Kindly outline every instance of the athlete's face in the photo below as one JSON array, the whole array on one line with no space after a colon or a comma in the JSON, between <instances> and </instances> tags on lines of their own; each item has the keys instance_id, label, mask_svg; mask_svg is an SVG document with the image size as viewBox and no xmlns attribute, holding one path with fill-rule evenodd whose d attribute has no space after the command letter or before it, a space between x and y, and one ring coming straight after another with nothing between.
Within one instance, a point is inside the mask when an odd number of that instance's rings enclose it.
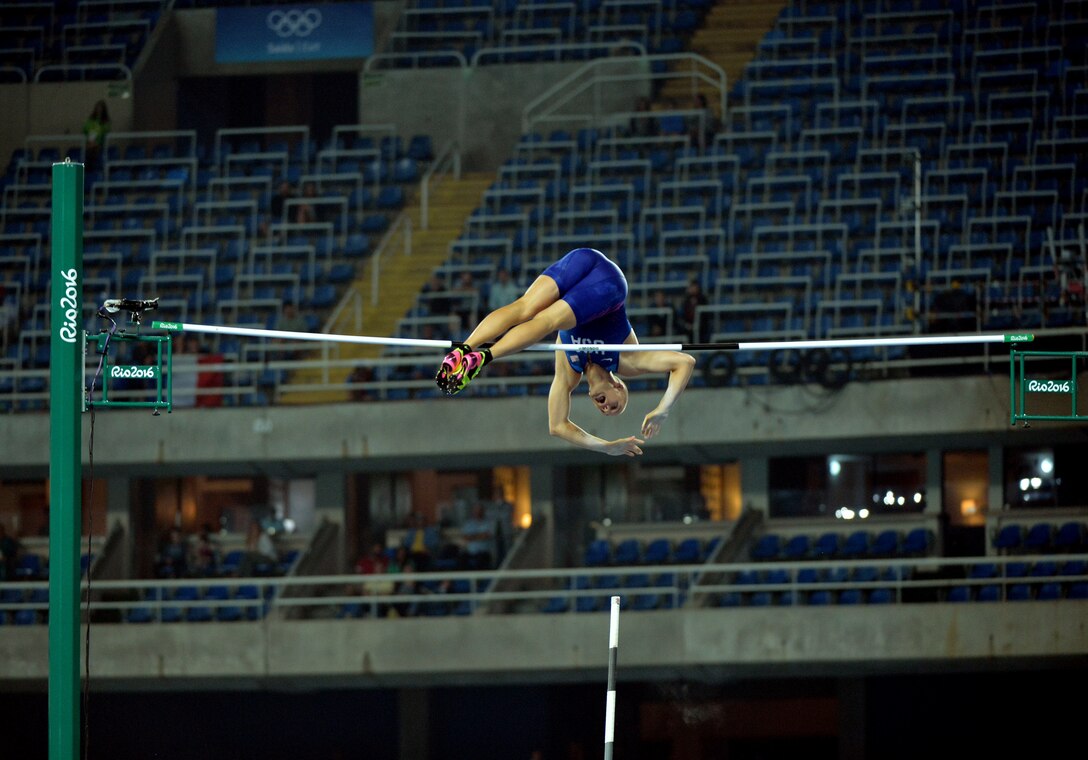
<instances>
[{"instance_id":1,"label":"athlete's face","mask_svg":"<svg viewBox=\"0 0 1088 760\"><path fill-rule=\"evenodd\" d=\"M591 399L604 416L614 416L622 413L627 405L628 395L626 387L622 385L610 385L589 394Z\"/></svg>"}]
</instances>

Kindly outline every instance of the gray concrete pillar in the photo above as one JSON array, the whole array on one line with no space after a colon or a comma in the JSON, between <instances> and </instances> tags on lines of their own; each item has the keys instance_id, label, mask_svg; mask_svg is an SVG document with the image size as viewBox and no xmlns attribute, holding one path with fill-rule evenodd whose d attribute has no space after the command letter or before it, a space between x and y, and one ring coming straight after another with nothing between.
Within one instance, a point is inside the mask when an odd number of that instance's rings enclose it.
<instances>
[{"instance_id":1,"label":"gray concrete pillar","mask_svg":"<svg viewBox=\"0 0 1088 760\"><path fill-rule=\"evenodd\" d=\"M111 477L106 480L106 501L107 507L106 536L119 524L124 531L124 538L120 549L122 556L120 564L121 577L126 578L133 577L135 542L133 532L133 519L131 513L131 483L128 477Z\"/></svg>"},{"instance_id":2,"label":"gray concrete pillar","mask_svg":"<svg viewBox=\"0 0 1088 760\"><path fill-rule=\"evenodd\" d=\"M344 567L346 537L344 527L346 523L345 514L347 494L345 473L338 471L320 471L315 476L315 511L318 524L328 521L339 526L338 539L335 545L335 567Z\"/></svg>"},{"instance_id":3,"label":"gray concrete pillar","mask_svg":"<svg viewBox=\"0 0 1088 760\"><path fill-rule=\"evenodd\" d=\"M765 517L769 517L769 507L768 458L761 456L751 456L740 459L740 471L742 511L753 510L762 512Z\"/></svg>"}]
</instances>

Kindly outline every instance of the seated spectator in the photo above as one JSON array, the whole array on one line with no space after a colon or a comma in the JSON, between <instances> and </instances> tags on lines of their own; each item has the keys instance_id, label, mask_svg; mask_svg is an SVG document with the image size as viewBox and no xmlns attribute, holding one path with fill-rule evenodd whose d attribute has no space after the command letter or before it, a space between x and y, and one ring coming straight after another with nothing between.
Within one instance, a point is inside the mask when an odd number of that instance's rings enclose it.
<instances>
[{"instance_id":1,"label":"seated spectator","mask_svg":"<svg viewBox=\"0 0 1088 760\"><path fill-rule=\"evenodd\" d=\"M631 117L628 128L628 135L632 137L651 137L656 135L658 125L656 117L652 117L652 104L649 97L640 97L636 103L635 114Z\"/></svg>"},{"instance_id":2,"label":"seated spectator","mask_svg":"<svg viewBox=\"0 0 1088 760\"><path fill-rule=\"evenodd\" d=\"M413 511L409 517L408 530L401 546L406 549L415 568L421 572L429 571L440 546L440 538L437 526L428 524L421 512Z\"/></svg>"},{"instance_id":3,"label":"seated spectator","mask_svg":"<svg viewBox=\"0 0 1088 760\"><path fill-rule=\"evenodd\" d=\"M171 528L159 552L157 562L157 573L159 577L182 578L189 576L188 559L189 555L188 543L178 528Z\"/></svg>"},{"instance_id":4,"label":"seated spectator","mask_svg":"<svg viewBox=\"0 0 1088 760\"><path fill-rule=\"evenodd\" d=\"M191 542L191 553L189 564L192 573L197 576L210 577L215 576L218 570L220 553L217 542L212 538L212 529L206 522L198 533L195 541Z\"/></svg>"},{"instance_id":5,"label":"seated spectator","mask_svg":"<svg viewBox=\"0 0 1088 760\"><path fill-rule=\"evenodd\" d=\"M316 207L311 203L307 202L295 205L292 222L300 224L310 223L318 221ZM304 199L315 199L317 196L316 189L313 183L308 182L303 187L302 193L300 197Z\"/></svg>"},{"instance_id":6,"label":"seated spectator","mask_svg":"<svg viewBox=\"0 0 1088 760\"><path fill-rule=\"evenodd\" d=\"M445 316L453 313L453 304L451 298L447 295L450 289L442 280L439 275L435 272L422 288L422 294L441 294L443 295L429 297L423 300L428 309L428 314L432 316Z\"/></svg>"},{"instance_id":7,"label":"seated spectator","mask_svg":"<svg viewBox=\"0 0 1088 760\"><path fill-rule=\"evenodd\" d=\"M453 289L458 295L453 307L453 311L457 316L462 330L476 322L479 309L480 293L475 281L470 272L464 271L460 276Z\"/></svg>"},{"instance_id":8,"label":"seated spectator","mask_svg":"<svg viewBox=\"0 0 1088 760\"><path fill-rule=\"evenodd\" d=\"M274 573L278 557L278 553L271 537L267 531L263 530L258 521L251 521L248 529L244 555L238 571L241 576L270 575Z\"/></svg>"},{"instance_id":9,"label":"seated spectator","mask_svg":"<svg viewBox=\"0 0 1088 760\"><path fill-rule=\"evenodd\" d=\"M715 135L720 131L721 122L710 107L706 95L698 92L695 97L692 108L701 113L689 119L689 133L692 145L701 149L713 143Z\"/></svg>"},{"instance_id":10,"label":"seated spectator","mask_svg":"<svg viewBox=\"0 0 1088 760\"><path fill-rule=\"evenodd\" d=\"M494 548L495 531L494 524L486 517L483 503L477 502L473 507L470 517L462 524L461 529L462 537L465 542L464 557L466 570L487 570L492 568L492 558L494 554Z\"/></svg>"},{"instance_id":11,"label":"seated spectator","mask_svg":"<svg viewBox=\"0 0 1088 760\"><path fill-rule=\"evenodd\" d=\"M675 325L680 321L675 304L670 301L664 290L659 289L654 292L651 307L658 309L667 309L668 313L664 312L651 314L648 318L649 332L650 337L662 337L667 335L671 329L675 330Z\"/></svg>"},{"instance_id":12,"label":"seated spectator","mask_svg":"<svg viewBox=\"0 0 1088 760\"><path fill-rule=\"evenodd\" d=\"M308 324L305 318L299 311L297 306L294 302L288 301L284 304L282 313L277 321L277 329L285 331L296 332L308 332Z\"/></svg>"},{"instance_id":13,"label":"seated spectator","mask_svg":"<svg viewBox=\"0 0 1088 760\"><path fill-rule=\"evenodd\" d=\"M397 548L386 569L387 574L396 575L403 573L415 573L417 569L407 548L403 545ZM407 595L416 593L416 585L414 581L405 581L394 581L392 592L397 595ZM414 610L414 603L401 602L391 606L390 612L401 617L409 616Z\"/></svg>"},{"instance_id":14,"label":"seated spectator","mask_svg":"<svg viewBox=\"0 0 1088 760\"><path fill-rule=\"evenodd\" d=\"M0 521L0 581L11 580L15 578L16 570L20 548L19 542L15 537L8 534L5 525Z\"/></svg>"},{"instance_id":15,"label":"seated spectator","mask_svg":"<svg viewBox=\"0 0 1088 760\"><path fill-rule=\"evenodd\" d=\"M364 365L359 365L353 369L347 380L349 387L349 393L352 401L373 401L375 397L368 385L374 382L374 376L372 367Z\"/></svg>"},{"instance_id":16,"label":"seated spectator","mask_svg":"<svg viewBox=\"0 0 1088 760\"><path fill-rule=\"evenodd\" d=\"M500 268L496 274L496 281L490 284L488 295L488 308L492 311L514 302L523 294L523 289L512 277L509 271L505 268Z\"/></svg>"},{"instance_id":17,"label":"seated spectator","mask_svg":"<svg viewBox=\"0 0 1088 760\"><path fill-rule=\"evenodd\" d=\"M287 200L296 197L289 181L285 180L280 183L272 198L270 208L273 223L279 223L283 221L285 206Z\"/></svg>"},{"instance_id":18,"label":"seated spectator","mask_svg":"<svg viewBox=\"0 0 1088 760\"><path fill-rule=\"evenodd\" d=\"M384 547L380 543L376 543L371 546L369 551L361 556L357 561L354 569L357 574L368 575L386 575L389 571L391 561ZM371 582L360 586L357 592L367 596L379 596L388 595L394 593L395 583L391 582ZM378 617L386 617L389 605L380 604L377 611Z\"/></svg>"}]
</instances>

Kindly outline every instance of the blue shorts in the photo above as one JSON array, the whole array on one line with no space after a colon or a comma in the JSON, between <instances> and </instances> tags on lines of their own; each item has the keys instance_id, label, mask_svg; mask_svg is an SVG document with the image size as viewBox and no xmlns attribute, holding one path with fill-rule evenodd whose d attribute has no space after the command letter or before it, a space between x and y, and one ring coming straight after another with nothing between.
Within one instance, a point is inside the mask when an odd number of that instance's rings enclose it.
<instances>
[{"instance_id":1,"label":"blue shorts","mask_svg":"<svg viewBox=\"0 0 1088 760\"><path fill-rule=\"evenodd\" d=\"M579 248L571 251L558 261L549 266L543 273L553 279L558 286L560 298L570 306L576 319L576 325L582 325L618 310L624 307L628 291L626 279L619 267L598 250L587 248Z\"/></svg>"}]
</instances>

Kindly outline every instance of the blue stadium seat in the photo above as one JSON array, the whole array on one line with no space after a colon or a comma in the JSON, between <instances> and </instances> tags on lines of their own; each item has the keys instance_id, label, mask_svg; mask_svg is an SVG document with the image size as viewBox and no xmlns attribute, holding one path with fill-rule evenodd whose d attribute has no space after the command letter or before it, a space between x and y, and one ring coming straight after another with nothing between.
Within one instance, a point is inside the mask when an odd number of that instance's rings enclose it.
<instances>
[{"instance_id":1,"label":"blue stadium seat","mask_svg":"<svg viewBox=\"0 0 1088 760\"><path fill-rule=\"evenodd\" d=\"M814 558L821 559L827 559L836 556L838 553L840 538L838 532L825 532L819 536L812 546L811 553Z\"/></svg>"},{"instance_id":2,"label":"blue stadium seat","mask_svg":"<svg viewBox=\"0 0 1088 760\"><path fill-rule=\"evenodd\" d=\"M1013 550L1021 548L1023 539L1023 531L1021 525L1009 524L1002 527L995 538L993 544L994 548L1000 550Z\"/></svg>"},{"instance_id":3,"label":"blue stadium seat","mask_svg":"<svg viewBox=\"0 0 1088 760\"><path fill-rule=\"evenodd\" d=\"M864 594L862 590L853 588L840 591L838 602L843 605L854 605L864 603Z\"/></svg>"},{"instance_id":4,"label":"blue stadium seat","mask_svg":"<svg viewBox=\"0 0 1088 760\"><path fill-rule=\"evenodd\" d=\"M692 564L701 561L702 555L702 551L701 542L696 538L688 538L681 541L677 546L674 552L673 558L674 562L682 564Z\"/></svg>"},{"instance_id":5,"label":"blue stadium seat","mask_svg":"<svg viewBox=\"0 0 1088 760\"><path fill-rule=\"evenodd\" d=\"M946 600L950 602L966 602L971 600L972 596L971 591L971 587L963 585L953 586L948 590Z\"/></svg>"},{"instance_id":6,"label":"blue stadium seat","mask_svg":"<svg viewBox=\"0 0 1088 760\"><path fill-rule=\"evenodd\" d=\"M783 549L782 554L783 559L792 560L806 559L810 556L811 544L809 536L804 534L800 534L790 538Z\"/></svg>"},{"instance_id":7,"label":"blue stadium seat","mask_svg":"<svg viewBox=\"0 0 1088 760\"><path fill-rule=\"evenodd\" d=\"M895 598L894 592L890 589L884 588L878 588L870 592L868 602L871 604L889 604L893 602Z\"/></svg>"},{"instance_id":8,"label":"blue stadium seat","mask_svg":"<svg viewBox=\"0 0 1088 760\"><path fill-rule=\"evenodd\" d=\"M1039 586L1037 596L1038 600L1052 601L1061 599L1063 596L1061 584L1056 582L1048 582Z\"/></svg>"},{"instance_id":9,"label":"blue stadium seat","mask_svg":"<svg viewBox=\"0 0 1088 760\"><path fill-rule=\"evenodd\" d=\"M778 558L781 551L781 538L778 534L768 533L761 536L753 547L751 553L752 560L772 560Z\"/></svg>"},{"instance_id":10,"label":"blue stadium seat","mask_svg":"<svg viewBox=\"0 0 1088 760\"><path fill-rule=\"evenodd\" d=\"M852 558L856 558L864 556L869 553L870 535L868 531L859 530L852 533L846 538L839 550L839 555L843 557Z\"/></svg>"},{"instance_id":11,"label":"blue stadium seat","mask_svg":"<svg viewBox=\"0 0 1088 760\"><path fill-rule=\"evenodd\" d=\"M1085 545L1085 523L1074 521L1069 521L1062 524L1058 529L1054 537L1053 544L1055 549L1062 552L1074 552L1079 550Z\"/></svg>"},{"instance_id":12,"label":"blue stadium seat","mask_svg":"<svg viewBox=\"0 0 1088 760\"><path fill-rule=\"evenodd\" d=\"M900 549L900 554L904 556L922 556L928 554L933 545L933 537L932 533L928 528L920 527L911 530L905 536Z\"/></svg>"},{"instance_id":13,"label":"blue stadium seat","mask_svg":"<svg viewBox=\"0 0 1088 760\"><path fill-rule=\"evenodd\" d=\"M890 557L899 553L899 533L894 530L884 530L877 534L869 548L869 554L873 557Z\"/></svg>"},{"instance_id":14,"label":"blue stadium seat","mask_svg":"<svg viewBox=\"0 0 1088 760\"><path fill-rule=\"evenodd\" d=\"M616 546L612 560L613 564L620 565L630 565L639 564L641 560L641 546L639 540L631 538L623 540Z\"/></svg>"},{"instance_id":15,"label":"blue stadium seat","mask_svg":"<svg viewBox=\"0 0 1088 760\"><path fill-rule=\"evenodd\" d=\"M671 559L671 555L672 549L670 540L665 538L652 540L647 546L642 558L644 564L651 565L667 564Z\"/></svg>"},{"instance_id":16,"label":"blue stadium seat","mask_svg":"<svg viewBox=\"0 0 1088 760\"><path fill-rule=\"evenodd\" d=\"M587 548L583 560L583 564L588 567L601 566L610 564L611 560L611 547L608 541L604 539L596 539L591 542Z\"/></svg>"},{"instance_id":17,"label":"blue stadium seat","mask_svg":"<svg viewBox=\"0 0 1088 760\"><path fill-rule=\"evenodd\" d=\"M1045 522L1041 522L1032 525L1028 530L1024 538L1023 545L1025 550L1036 552L1048 550L1051 545L1052 537L1054 533L1054 527L1051 523Z\"/></svg>"},{"instance_id":18,"label":"blue stadium seat","mask_svg":"<svg viewBox=\"0 0 1088 760\"><path fill-rule=\"evenodd\" d=\"M1021 583L1010 585L1008 592L1008 601L1027 601L1033 599L1033 590L1031 584Z\"/></svg>"}]
</instances>

